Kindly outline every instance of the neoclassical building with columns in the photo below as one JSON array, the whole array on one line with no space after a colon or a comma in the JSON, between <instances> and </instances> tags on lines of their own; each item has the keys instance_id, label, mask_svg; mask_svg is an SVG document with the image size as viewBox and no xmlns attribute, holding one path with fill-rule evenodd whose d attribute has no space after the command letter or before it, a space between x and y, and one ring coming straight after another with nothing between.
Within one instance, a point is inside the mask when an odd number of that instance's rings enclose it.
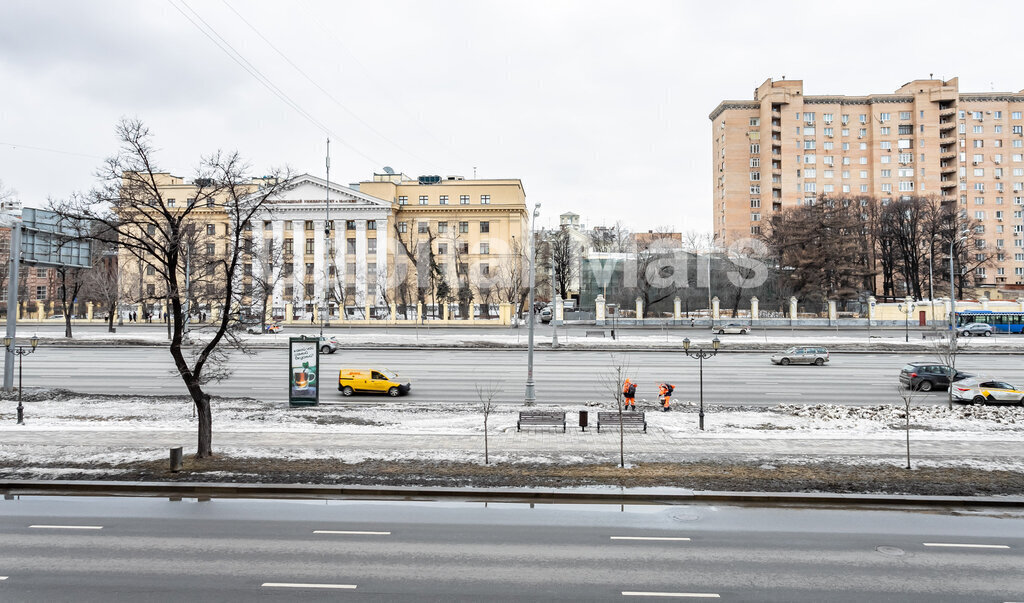
<instances>
[{"instance_id":1,"label":"neoclassical building with columns","mask_svg":"<svg viewBox=\"0 0 1024 603\"><path fill-rule=\"evenodd\" d=\"M489 318L492 306L512 300L499 298L498 291L509 291L502 281L515 265L522 266L528 246L529 224L522 181L515 179L466 180L458 176L414 178L388 171L348 187L307 173L290 179L247 225L248 252L243 257L237 290L242 292L242 311L258 317L263 308L262 291L268 291L267 312L270 318L292 320L387 318L412 318L403 308L423 308L425 314L441 317L450 315L437 298L439 281L447 281L450 290L471 290L475 316ZM226 252L230 219L216 203L194 211L197 231L204 236L202 246L208 256ZM158 312L163 286L157 273L131 269L125 286L139 291L125 299L137 299L152 311ZM169 204L188 201L194 195L195 185L171 174L157 174L160 189ZM430 294L424 294L423 266L430 266ZM198 299L197 308L217 311Z\"/></svg>"},{"instance_id":2,"label":"neoclassical building with columns","mask_svg":"<svg viewBox=\"0 0 1024 603\"><path fill-rule=\"evenodd\" d=\"M348 308L347 317L362 317L366 307L379 308L388 306L388 274L394 255L394 245L390 243L389 229L395 210L394 203L362 193L358 190L306 174L294 178L253 219L254 240L259 241L256 229L262 230L261 248L254 247L251 274L253 280L266 282L272 286L272 316L284 317L289 307L295 317L317 316L327 307L332 318L341 318L340 307ZM260 300L252 299L255 309Z\"/></svg>"}]
</instances>

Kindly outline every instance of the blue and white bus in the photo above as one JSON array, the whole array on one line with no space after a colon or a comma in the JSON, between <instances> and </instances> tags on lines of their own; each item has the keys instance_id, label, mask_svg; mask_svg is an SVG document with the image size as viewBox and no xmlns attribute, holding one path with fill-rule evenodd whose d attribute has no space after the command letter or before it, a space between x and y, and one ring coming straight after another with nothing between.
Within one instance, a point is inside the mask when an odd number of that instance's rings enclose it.
<instances>
[{"instance_id":1,"label":"blue and white bus","mask_svg":"<svg viewBox=\"0 0 1024 603\"><path fill-rule=\"evenodd\" d=\"M991 325L994 332L1001 333L1022 333L1024 330L1024 312L997 312L980 310L956 311L956 323L958 327L962 326L968 323L977 322Z\"/></svg>"}]
</instances>

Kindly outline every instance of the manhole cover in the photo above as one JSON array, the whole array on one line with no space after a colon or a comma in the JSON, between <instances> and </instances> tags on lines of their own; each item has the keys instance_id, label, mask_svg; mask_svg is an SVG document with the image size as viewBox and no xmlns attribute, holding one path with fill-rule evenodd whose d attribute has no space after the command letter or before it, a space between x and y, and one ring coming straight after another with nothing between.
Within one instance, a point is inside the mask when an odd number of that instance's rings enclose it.
<instances>
[{"instance_id":1,"label":"manhole cover","mask_svg":"<svg viewBox=\"0 0 1024 603\"><path fill-rule=\"evenodd\" d=\"M905 555L905 551L900 548L892 546L878 546L875 550L885 555L892 556L901 556Z\"/></svg>"}]
</instances>

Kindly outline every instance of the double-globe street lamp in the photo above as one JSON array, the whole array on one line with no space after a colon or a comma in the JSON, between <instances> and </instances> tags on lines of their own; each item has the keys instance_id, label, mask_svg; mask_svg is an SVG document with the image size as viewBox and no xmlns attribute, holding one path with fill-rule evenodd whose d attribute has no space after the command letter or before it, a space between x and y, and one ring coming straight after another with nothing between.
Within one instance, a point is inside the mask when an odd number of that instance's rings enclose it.
<instances>
[{"instance_id":1,"label":"double-globe street lamp","mask_svg":"<svg viewBox=\"0 0 1024 603\"><path fill-rule=\"evenodd\" d=\"M712 341L712 351L706 351L701 347L692 353L690 347L691 343L688 337L683 340L684 353L689 357L699 359L700 400L699 411L699 429L704 431L704 416L703 393L703 359L717 355L720 344L719 338L715 337Z\"/></svg>"},{"instance_id":2,"label":"double-globe street lamp","mask_svg":"<svg viewBox=\"0 0 1024 603\"><path fill-rule=\"evenodd\" d=\"M17 418L17 424L24 424L24 410L22 402L22 360L23 356L33 353L37 348L39 341L38 336L34 335L30 340L30 346L19 346L13 345L14 339L8 336L3 338L4 346L10 352L18 356L18 395Z\"/></svg>"},{"instance_id":3,"label":"double-globe street lamp","mask_svg":"<svg viewBox=\"0 0 1024 603\"><path fill-rule=\"evenodd\" d=\"M898 310L905 314L905 342L909 342L909 316L913 313L915 306L913 299L909 296L904 299L904 304L898 304Z\"/></svg>"},{"instance_id":4,"label":"double-globe street lamp","mask_svg":"<svg viewBox=\"0 0 1024 603\"><path fill-rule=\"evenodd\" d=\"M531 244L530 257L529 285L530 289L528 315L528 371L526 383L524 405L531 406L536 403L535 386L533 371L534 343L534 327L535 319L534 314L536 274L535 269L536 253L535 222L538 217L541 204L536 202L533 213L531 223L530 246Z\"/></svg>"}]
</instances>

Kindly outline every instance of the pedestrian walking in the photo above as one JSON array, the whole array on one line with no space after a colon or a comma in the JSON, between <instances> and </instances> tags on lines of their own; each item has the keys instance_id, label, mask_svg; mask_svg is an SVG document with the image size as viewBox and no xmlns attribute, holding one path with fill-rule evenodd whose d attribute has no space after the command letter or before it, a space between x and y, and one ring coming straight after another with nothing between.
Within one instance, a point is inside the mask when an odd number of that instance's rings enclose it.
<instances>
[{"instance_id":1,"label":"pedestrian walking","mask_svg":"<svg viewBox=\"0 0 1024 603\"><path fill-rule=\"evenodd\" d=\"M674 390L674 385L667 383L661 383L659 386L659 398L662 403L662 411L667 413L670 409L671 399L671 395Z\"/></svg>"},{"instance_id":2,"label":"pedestrian walking","mask_svg":"<svg viewBox=\"0 0 1024 603\"><path fill-rule=\"evenodd\" d=\"M315 324L315 314L311 314L310 319L310 325Z\"/></svg>"},{"instance_id":3,"label":"pedestrian walking","mask_svg":"<svg viewBox=\"0 0 1024 603\"><path fill-rule=\"evenodd\" d=\"M627 378L624 383L623 389L625 410L630 411L635 411L635 401L636 385Z\"/></svg>"},{"instance_id":4,"label":"pedestrian walking","mask_svg":"<svg viewBox=\"0 0 1024 603\"><path fill-rule=\"evenodd\" d=\"M695 325L695 319L691 317L690 320L690 325L692 329Z\"/></svg>"}]
</instances>

